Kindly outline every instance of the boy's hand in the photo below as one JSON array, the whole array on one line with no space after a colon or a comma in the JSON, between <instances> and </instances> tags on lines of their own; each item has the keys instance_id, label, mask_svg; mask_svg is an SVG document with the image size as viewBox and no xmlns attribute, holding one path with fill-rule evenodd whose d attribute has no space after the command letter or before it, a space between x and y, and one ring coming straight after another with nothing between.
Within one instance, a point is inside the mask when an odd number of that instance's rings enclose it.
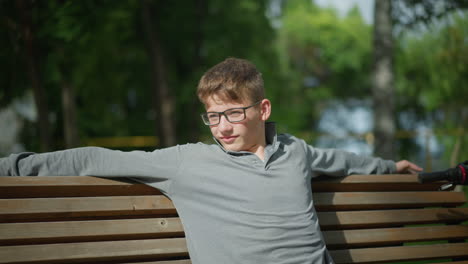
<instances>
[{"instance_id":1,"label":"boy's hand","mask_svg":"<svg viewBox=\"0 0 468 264\"><path fill-rule=\"evenodd\" d=\"M397 171L395 172L403 174L407 173L416 174L422 171L423 171L423 169L415 164L410 162L406 160L403 160L396 162L396 167Z\"/></svg>"}]
</instances>

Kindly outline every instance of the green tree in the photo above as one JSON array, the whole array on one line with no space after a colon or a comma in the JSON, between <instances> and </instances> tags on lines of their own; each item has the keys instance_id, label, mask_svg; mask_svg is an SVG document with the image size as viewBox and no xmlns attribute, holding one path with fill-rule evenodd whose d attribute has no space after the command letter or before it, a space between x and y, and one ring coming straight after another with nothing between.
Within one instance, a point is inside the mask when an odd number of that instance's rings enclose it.
<instances>
[{"instance_id":1,"label":"green tree","mask_svg":"<svg viewBox=\"0 0 468 264\"><path fill-rule=\"evenodd\" d=\"M202 109L195 95L196 86L201 74L213 65L230 56L242 57L252 60L265 74L265 83L272 92L281 85L276 68L277 62L273 44L274 33L265 14L268 1L233 1L207 0L185 1L147 1L143 3L151 8L153 15L148 18L149 31L145 30L142 13L149 10L139 1L84 0L80 1L37 1L23 0L30 5L31 21L35 28L35 46L39 52L37 65L41 67L39 76L42 81L44 91L39 94L48 100L48 109L43 116L52 117L50 133L54 140L53 149L75 146L78 138L139 135L153 135L168 123L154 108L156 100L167 103L167 99L159 95L153 100L155 85L151 85L154 71L164 76L168 93L176 98L172 104L174 109L168 116L178 129L170 134L180 143L199 140L202 126L199 115ZM2 65L0 99L3 105L9 104L15 97L20 96L31 87L31 80L24 80L19 73L26 72L26 63L19 63L17 57L31 59L23 48L19 10L14 1L0 1L2 24L0 56L6 64ZM149 56L147 41L150 33L158 33L160 49L153 54L165 55L163 63L157 65L153 56ZM24 139L28 150L38 151L37 145L40 141L25 129ZM28 128L37 128L36 124L28 124ZM158 88L161 82L159 77Z\"/></svg>"},{"instance_id":2,"label":"green tree","mask_svg":"<svg viewBox=\"0 0 468 264\"><path fill-rule=\"evenodd\" d=\"M421 120L432 120L436 129L441 129L447 131L458 131L456 137L444 137L443 141L447 148L447 158L452 157L451 166L468 154L465 148L459 147L468 145L468 139L465 135L468 119L468 108L465 99L468 95L468 55L468 47L466 43L468 20L465 12L464 14L453 14L442 22L432 24L428 26L427 30L417 33L405 33L401 39L397 59L397 88L401 99L400 104L405 108L417 113Z\"/></svg>"},{"instance_id":3,"label":"green tree","mask_svg":"<svg viewBox=\"0 0 468 264\"><path fill-rule=\"evenodd\" d=\"M141 0L142 19L142 23L146 33L147 41L148 56L151 62L151 69L153 97L153 108L160 120L157 127L161 145L164 147L172 146L176 144L177 139L174 115L175 117L175 103L174 96L169 86L167 79L167 66L165 53L161 41L160 29L157 22L153 27L154 21L159 21L154 16L153 7L148 0ZM159 19L159 14L155 16Z\"/></svg>"},{"instance_id":4,"label":"green tree","mask_svg":"<svg viewBox=\"0 0 468 264\"><path fill-rule=\"evenodd\" d=\"M40 151L47 151L51 150L51 137L49 117L49 111L48 100L45 94L43 79L41 75L43 70L42 66L40 63L42 55L37 41L38 29L35 25L34 16L35 14L34 5L33 1L23 0L16 1L16 12L17 16L16 21L12 19L9 21L16 24L13 28L13 34L18 37L14 40L20 48L21 57L29 79L29 83L31 86L33 91L35 104L38 115L38 132L40 140Z\"/></svg>"},{"instance_id":5,"label":"green tree","mask_svg":"<svg viewBox=\"0 0 468 264\"><path fill-rule=\"evenodd\" d=\"M368 74L370 69L371 43L371 27L365 24L357 8L352 9L346 17L340 18L334 9L321 9L311 1L295 0L285 2L278 42L283 72L290 77L288 85L283 93L279 93L278 98L285 98L282 103L285 114L283 118L296 130L309 130L315 123L326 100L333 98L366 97L370 94L370 82Z\"/></svg>"}]
</instances>

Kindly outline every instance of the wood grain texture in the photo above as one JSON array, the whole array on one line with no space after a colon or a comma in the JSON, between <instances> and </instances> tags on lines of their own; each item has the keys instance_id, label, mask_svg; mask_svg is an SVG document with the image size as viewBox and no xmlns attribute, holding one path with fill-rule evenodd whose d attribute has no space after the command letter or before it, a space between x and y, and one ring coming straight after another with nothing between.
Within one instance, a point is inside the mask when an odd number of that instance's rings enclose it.
<instances>
[{"instance_id":1,"label":"wood grain texture","mask_svg":"<svg viewBox=\"0 0 468 264\"><path fill-rule=\"evenodd\" d=\"M5 246L0 248L0 263L88 263L100 261L110 261L115 262L119 261L140 260L151 260L169 258L180 256L188 256L185 239L181 238L173 238L169 239L134 240L122 241L95 242L77 243L73 243L46 245Z\"/></svg>"},{"instance_id":2,"label":"wood grain texture","mask_svg":"<svg viewBox=\"0 0 468 264\"><path fill-rule=\"evenodd\" d=\"M330 252L336 264L353 263L375 263L382 262L405 261L427 260L434 259L457 257L464 257L468 256L468 243L455 243L451 244L438 244L430 245L408 246L373 248L352 249L342 250L332 250Z\"/></svg>"},{"instance_id":3,"label":"wood grain texture","mask_svg":"<svg viewBox=\"0 0 468 264\"><path fill-rule=\"evenodd\" d=\"M465 239L468 235L468 226L458 225L453 225L451 226L435 226L413 227L389 228L372 229L352 230L330 231L324 231L324 235L326 243L329 248L339 248L368 247L398 245L404 243L427 241L450 240Z\"/></svg>"},{"instance_id":4,"label":"wood grain texture","mask_svg":"<svg viewBox=\"0 0 468 264\"><path fill-rule=\"evenodd\" d=\"M100 241L125 240L158 238L181 237L185 234L181 222L179 218L151 218L149 219L134 219L112 220L85 221L49 222L27 223L12 223L0 224L0 245L42 244L47 243L81 242Z\"/></svg>"},{"instance_id":5,"label":"wood grain texture","mask_svg":"<svg viewBox=\"0 0 468 264\"><path fill-rule=\"evenodd\" d=\"M408 208L417 208L439 206L454 206L463 205L466 201L464 193L460 192L338 192L336 193L318 193L313 195L315 207L317 211L344 210L366 210L399 208L403 209Z\"/></svg>"},{"instance_id":6,"label":"wood grain texture","mask_svg":"<svg viewBox=\"0 0 468 264\"><path fill-rule=\"evenodd\" d=\"M0 199L0 219L5 221L17 219L18 220L32 218L37 219L60 218L69 218L89 216L102 216L143 215L151 214L152 215L176 213L173 203L166 197L161 195L155 195L151 196L124 196L102 197L57 198L36 198L14 199Z\"/></svg>"},{"instance_id":7,"label":"wood grain texture","mask_svg":"<svg viewBox=\"0 0 468 264\"><path fill-rule=\"evenodd\" d=\"M162 194L159 190L146 185L123 178L103 178L88 176L48 176L44 177L0 177L0 198L69 197L104 196L145 195ZM416 175L406 175L390 174L388 175L352 175L345 177L334 178L332 177L319 177L312 180L313 192L339 192L398 191L435 191L444 183L440 182L420 184Z\"/></svg>"},{"instance_id":8,"label":"wood grain texture","mask_svg":"<svg viewBox=\"0 0 468 264\"><path fill-rule=\"evenodd\" d=\"M0 218L4 221L12 221L16 219L25 219L30 218L41 219L67 217L106 216L161 214L175 214L176 210L173 204L167 197L160 195L150 196L127 196L105 197L47 198L0 199ZM344 210L368 210L398 208L417 208L433 206L453 206L465 204L465 193L453 192L380 192L374 193L356 192L348 193L322 193L314 194L314 202L317 211Z\"/></svg>"},{"instance_id":9,"label":"wood grain texture","mask_svg":"<svg viewBox=\"0 0 468 264\"><path fill-rule=\"evenodd\" d=\"M381 227L391 227L407 225L440 223L455 224L468 220L468 208L426 208L424 209L408 209L386 210L354 211L320 212L318 214L319 219L322 230L339 229L364 228Z\"/></svg>"}]
</instances>

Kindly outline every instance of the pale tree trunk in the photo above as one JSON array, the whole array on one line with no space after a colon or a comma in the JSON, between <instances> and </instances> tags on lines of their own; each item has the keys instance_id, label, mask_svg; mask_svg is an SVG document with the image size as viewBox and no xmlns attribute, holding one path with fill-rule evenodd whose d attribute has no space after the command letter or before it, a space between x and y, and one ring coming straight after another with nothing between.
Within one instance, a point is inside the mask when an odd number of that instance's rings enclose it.
<instances>
[{"instance_id":1,"label":"pale tree trunk","mask_svg":"<svg viewBox=\"0 0 468 264\"><path fill-rule=\"evenodd\" d=\"M152 87L154 94L153 104L157 114L157 129L160 139L161 147L173 146L177 143L176 139L175 116L175 101L172 95L167 81L166 66L164 59L162 46L160 40L157 30L153 26L153 21L158 18L153 18L151 10L151 6L148 0L142 0L142 18L144 27L148 41L148 49L152 66L151 76L152 82Z\"/></svg>"},{"instance_id":2,"label":"pale tree trunk","mask_svg":"<svg viewBox=\"0 0 468 264\"><path fill-rule=\"evenodd\" d=\"M374 121L375 145L374 154L383 158L390 159L395 159L395 150L394 137L396 129L395 114L395 99L394 82L393 59L393 44L391 10L391 0L377 0L375 3L374 26L374 55L372 83L374 114Z\"/></svg>"},{"instance_id":3,"label":"pale tree trunk","mask_svg":"<svg viewBox=\"0 0 468 264\"><path fill-rule=\"evenodd\" d=\"M46 94L43 88L40 78L39 67L37 63L37 55L35 49L35 43L31 12L32 7L30 1L19 0L15 1L21 17L21 22L22 36L24 40L24 49L26 57L27 73L30 80L33 91L35 103L38 115L39 136L40 144L40 151L45 152L51 150L51 143L50 128L48 116L49 113Z\"/></svg>"}]
</instances>

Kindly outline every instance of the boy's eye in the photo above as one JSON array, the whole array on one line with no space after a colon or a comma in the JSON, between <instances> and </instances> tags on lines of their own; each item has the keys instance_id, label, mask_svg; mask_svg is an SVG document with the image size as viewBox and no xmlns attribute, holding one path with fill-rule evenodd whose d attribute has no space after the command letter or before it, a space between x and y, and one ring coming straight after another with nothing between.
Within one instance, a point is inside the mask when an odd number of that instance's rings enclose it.
<instances>
[{"instance_id":1,"label":"boy's eye","mask_svg":"<svg viewBox=\"0 0 468 264\"><path fill-rule=\"evenodd\" d=\"M226 111L226 115L230 116L231 117L238 117L242 115L243 115L243 111L241 110L235 109L237 110L231 110L227 112Z\"/></svg>"},{"instance_id":2,"label":"boy's eye","mask_svg":"<svg viewBox=\"0 0 468 264\"><path fill-rule=\"evenodd\" d=\"M218 118L218 114L216 113L208 113L207 116L209 119L217 119Z\"/></svg>"}]
</instances>

